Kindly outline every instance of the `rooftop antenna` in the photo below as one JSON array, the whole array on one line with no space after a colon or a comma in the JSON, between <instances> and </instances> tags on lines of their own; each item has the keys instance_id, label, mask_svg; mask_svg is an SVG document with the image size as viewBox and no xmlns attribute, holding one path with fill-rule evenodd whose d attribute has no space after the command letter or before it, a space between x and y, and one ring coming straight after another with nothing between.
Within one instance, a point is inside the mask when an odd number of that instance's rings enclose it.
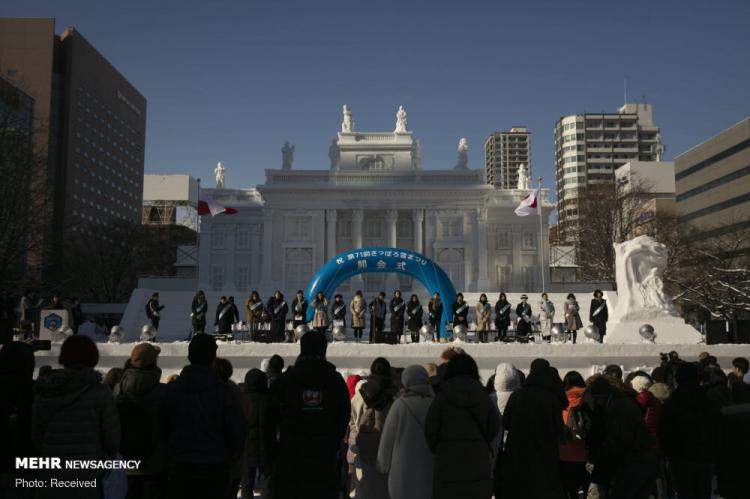
<instances>
[{"instance_id":1,"label":"rooftop antenna","mask_svg":"<svg viewBox=\"0 0 750 499\"><path fill-rule=\"evenodd\" d=\"M624 100L623 105L627 104L627 81L625 77L623 81Z\"/></svg>"}]
</instances>

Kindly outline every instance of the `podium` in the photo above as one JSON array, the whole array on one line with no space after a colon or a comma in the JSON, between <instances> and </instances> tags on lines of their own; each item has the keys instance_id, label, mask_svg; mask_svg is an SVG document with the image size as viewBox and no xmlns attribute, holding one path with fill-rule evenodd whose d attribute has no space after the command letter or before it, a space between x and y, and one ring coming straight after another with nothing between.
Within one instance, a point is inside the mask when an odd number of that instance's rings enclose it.
<instances>
[{"instance_id":1,"label":"podium","mask_svg":"<svg viewBox=\"0 0 750 499\"><path fill-rule=\"evenodd\" d=\"M40 311L38 339L43 340L52 340L54 333L58 332L61 328L69 326L69 314L68 310L62 309L44 309Z\"/></svg>"}]
</instances>

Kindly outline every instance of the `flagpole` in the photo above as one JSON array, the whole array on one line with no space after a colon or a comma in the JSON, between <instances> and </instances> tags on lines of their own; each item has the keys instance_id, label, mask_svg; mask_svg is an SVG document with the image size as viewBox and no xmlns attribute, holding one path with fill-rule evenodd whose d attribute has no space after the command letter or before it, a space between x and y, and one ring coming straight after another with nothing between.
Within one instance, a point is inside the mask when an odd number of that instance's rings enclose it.
<instances>
[{"instance_id":1,"label":"flagpole","mask_svg":"<svg viewBox=\"0 0 750 499\"><path fill-rule=\"evenodd\" d=\"M539 251L541 256L540 260L540 267L542 288L542 292L545 293L545 282L544 259L544 237L543 220L542 187L542 176L538 177L539 198L537 201L538 205L538 209L540 229Z\"/></svg>"}]
</instances>

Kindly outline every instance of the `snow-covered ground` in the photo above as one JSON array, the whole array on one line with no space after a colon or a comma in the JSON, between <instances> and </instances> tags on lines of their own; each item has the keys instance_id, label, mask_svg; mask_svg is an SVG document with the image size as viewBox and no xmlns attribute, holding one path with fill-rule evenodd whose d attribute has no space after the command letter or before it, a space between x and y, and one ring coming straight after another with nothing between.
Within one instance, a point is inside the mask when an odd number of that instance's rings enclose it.
<instances>
[{"instance_id":1,"label":"snow-covered ground","mask_svg":"<svg viewBox=\"0 0 750 499\"><path fill-rule=\"evenodd\" d=\"M450 345L459 345L475 358L479 366L483 379L487 379L499 362L509 362L526 372L532 360L539 357L547 358L563 374L569 370L578 370L585 376L592 374L608 364L618 364L627 372L645 367L651 369L659 364L659 353L675 350L686 360L695 360L700 352L707 351L716 356L724 369L731 369L731 360L739 356L750 357L750 345L655 345L650 343L621 345L591 343L569 344L513 344L498 343L482 344L457 342L446 344L429 343L390 345L345 342L329 344L327 357L345 375L355 372L367 371L373 359L380 356L386 357L396 367L439 361L440 353ZM233 380L240 383L248 369L259 367L262 360L278 353L284 358L287 365L293 363L299 352L299 344L283 344L229 343L219 342L218 356L228 358L234 366ZM161 353L159 362L164 378L181 370L187 363L187 341L160 343ZM121 367L129 356L135 343L99 343L100 359L98 368L105 371L112 367ZM60 344L53 344L51 352L36 352L36 367L47 364L57 366Z\"/></svg>"}]
</instances>

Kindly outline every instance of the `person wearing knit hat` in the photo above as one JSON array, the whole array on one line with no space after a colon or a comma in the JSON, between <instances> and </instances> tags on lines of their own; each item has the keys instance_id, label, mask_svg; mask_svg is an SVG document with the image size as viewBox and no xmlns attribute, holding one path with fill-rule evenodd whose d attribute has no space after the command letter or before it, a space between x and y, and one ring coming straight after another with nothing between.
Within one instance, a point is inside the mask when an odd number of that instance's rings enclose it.
<instances>
[{"instance_id":1,"label":"person wearing knit hat","mask_svg":"<svg viewBox=\"0 0 750 499\"><path fill-rule=\"evenodd\" d=\"M61 347L58 361L64 368L93 368L98 364L99 354L97 346L89 337L82 335L74 335L67 338Z\"/></svg>"},{"instance_id":2,"label":"person wearing knit hat","mask_svg":"<svg viewBox=\"0 0 750 499\"><path fill-rule=\"evenodd\" d=\"M144 342L136 345L131 352L130 359L130 365L135 368L146 368L156 366L158 357L161 351L160 347L148 342Z\"/></svg>"},{"instance_id":3,"label":"person wearing knit hat","mask_svg":"<svg viewBox=\"0 0 750 499\"><path fill-rule=\"evenodd\" d=\"M84 460L99 460L115 455L120 451L121 431L118 411L110 388L102 383L102 375L94 369L99 359L98 349L92 339L82 335L74 335L67 338L61 347L58 361L63 367L36 381L31 420L33 442L39 457L53 457L66 456ZM74 497L82 499L99 499L103 495L101 482L104 470L83 470L52 469L40 471L37 477L49 484L51 479L93 481L97 484L93 487L70 489L69 494L61 495L59 488L39 489L37 497Z\"/></svg>"},{"instance_id":4,"label":"person wearing knit hat","mask_svg":"<svg viewBox=\"0 0 750 499\"><path fill-rule=\"evenodd\" d=\"M498 410L502 416L504 410L510 395L521 387L521 378L517 369L512 365L508 363L499 363L496 368L494 379L494 386L495 392L489 396L497 403Z\"/></svg>"}]
</instances>

